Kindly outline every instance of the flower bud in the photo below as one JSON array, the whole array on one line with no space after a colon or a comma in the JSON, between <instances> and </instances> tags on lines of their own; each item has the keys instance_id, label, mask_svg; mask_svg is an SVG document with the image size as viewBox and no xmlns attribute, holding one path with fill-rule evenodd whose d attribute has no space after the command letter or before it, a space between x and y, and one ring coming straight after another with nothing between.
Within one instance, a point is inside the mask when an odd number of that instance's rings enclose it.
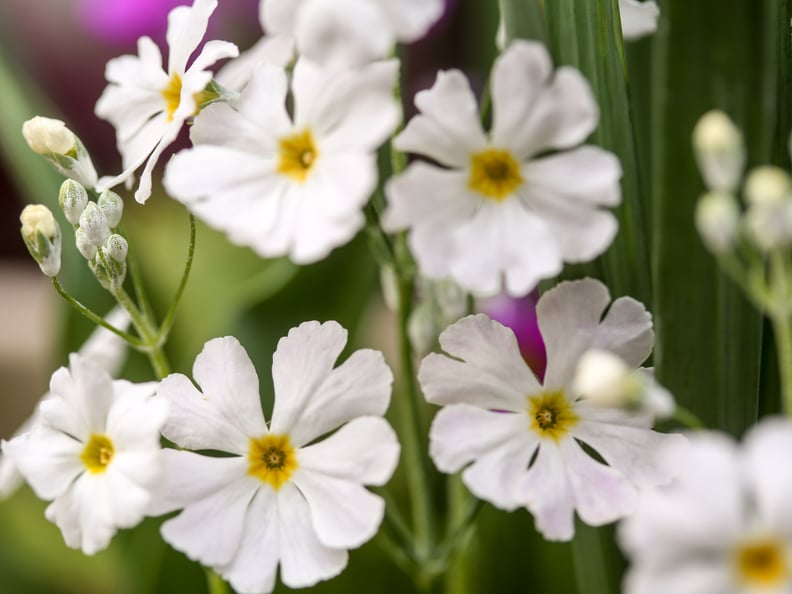
<instances>
[{"instance_id":1,"label":"flower bud","mask_svg":"<svg viewBox=\"0 0 792 594\"><path fill-rule=\"evenodd\" d=\"M89 200L87 191L81 184L71 179L66 179L60 187L59 198L59 203L68 221L73 225L77 225L81 215L85 209Z\"/></svg>"},{"instance_id":2,"label":"flower bud","mask_svg":"<svg viewBox=\"0 0 792 594\"><path fill-rule=\"evenodd\" d=\"M79 221L79 225L84 231L86 236L91 243L97 247L101 247L111 233L107 220L104 214L94 202L89 202L80 217Z\"/></svg>"},{"instance_id":3,"label":"flower bud","mask_svg":"<svg viewBox=\"0 0 792 594\"><path fill-rule=\"evenodd\" d=\"M695 216L695 223L702 240L709 250L715 254L721 254L730 250L736 242L740 217L740 209L736 199L732 194L720 192L711 192L701 197L696 205Z\"/></svg>"},{"instance_id":4,"label":"flower bud","mask_svg":"<svg viewBox=\"0 0 792 594\"><path fill-rule=\"evenodd\" d=\"M94 188L97 183L97 174L89 154L80 140L61 120L37 116L23 123L22 133L31 149L35 152L47 158L56 170L64 176L77 181L85 187Z\"/></svg>"},{"instance_id":5,"label":"flower bud","mask_svg":"<svg viewBox=\"0 0 792 594\"><path fill-rule=\"evenodd\" d=\"M93 272L99 282L104 288L112 291L121 287L124 281L127 269L125 261L120 262L114 259L106 247L101 247L99 255L90 263Z\"/></svg>"},{"instance_id":6,"label":"flower bud","mask_svg":"<svg viewBox=\"0 0 792 594\"><path fill-rule=\"evenodd\" d=\"M744 224L747 237L762 251L767 252L792 246L792 200L785 199L777 203L762 203L750 205L744 217Z\"/></svg>"},{"instance_id":7,"label":"flower bud","mask_svg":"<svg viewBox=\"0 0 792 594\"><path fill-rule=\"evenodd\" d=\"M58 274L61 264L61 236L60 229L51 211L45 205L28 205L23 210L20 216L22 237L31 255L36 261L45 275L53 277Z\"/></svg>"},{"instance_id":8,"label":"flower bud","mask_svg":"<svg viewBox=\"0 0 792 594\"><path fill-rule=\"evenodd\" d=\"M88 238L84 229L80 227L78 227L75 232L76 247L81 254L86 260L91 261L94 259L97 253L97 247Z\"/></svg>"},{"instance_id":9,"label":"flower bud","mask_svg":"<svg viewBox=\"0 0 792 594\"><path fill-rule=\"evenodd\" d=\"M726 114L720 111L710 111L700 118L693 131L693 144L698 166L707 188L712 191L733 192L737 189L745 165L746 153L742 134Z\"/></svg>"},{"instance_id":10,"label":"flower bud","mask_svg":"<svg viewBox=\"0 0 792 594\"><path fill-rule=\"evenodd\" d=\"M97 202L100 209L104 214L110 227L113 228L117 227L122 217L123 211L123 202L120 196L111 190L104 190L101 194Z\"/></svg>"},{"instance_id":11,"label":"flower bud","mask_svg":"<svg viewBox=\"0 0 792 594\"><path fill-rule=\"evenodd\" d=\"M751 170L745 182L744 193L746 201L750 204L769 204L778 203L789 197L792 192L792 180L787 172L776 166L760 166Z\"/></svg>"},{"instance_id":12,"label":"flower bud","mask_svg":"<svg viewBox=\"0 0 792 594\"><path fill-rule=\"evenodd\" d=\"M125 238L117 234L112 234L106 241L103 247L106 254L115 261L121 263L125 262L128 254L128 244Z\"/></svg>"},{"instance_id":13,"label":"flower bud","mask_svg":"<svg viewBox=\"0 0 792 594\"><path fill-rule=\"evenodd\" d=\"M72 153L76 158L76 137L66 126L64 122L60 120L40 116L36 116L23 124L22 132L25 139L32 150L38 154L46 156L52 154L66 155Z\"/></svg>"},{"instance_id":14,"label":"flower bud","mask_svg":"<svg viewBox=\"0 0 792 594\"><path fill-rule=\"evenodd\" d=\"M413 309L408 321L408 335L413 351L418 355L424 355L431 351L432 347L437 339L440 330L437 326L437 313L431 302L424 302Z\"/></svg>"}]
</instances>

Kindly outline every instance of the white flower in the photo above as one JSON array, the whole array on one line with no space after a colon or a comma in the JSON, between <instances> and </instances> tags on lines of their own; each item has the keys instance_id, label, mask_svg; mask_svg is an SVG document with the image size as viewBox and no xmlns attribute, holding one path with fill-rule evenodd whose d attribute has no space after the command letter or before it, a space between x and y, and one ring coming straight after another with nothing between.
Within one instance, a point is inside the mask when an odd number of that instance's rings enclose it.
<instances>
[{"instance_id":1,"label":"white flower","mask_svg":"<svg viewBox=\"0 0 792 594\"><path fill-rule=\"evenodd\" d=\"M399 150L425 155L447 168L419 161L411 164L403 174L390 180L386 188L389 204L382 221L388 230L410 229L409 244L423 274L438 279L450 277L466 289L482 297L499 293L503 281L510 296L524 296L543 278L555 276L564 262L588 261L601 253L611 242L618 228L615 216L599 207L619 204L621 165L613 154L593 146L575 147L595 129L599 113L588 83L577 70L564 66L554 73L547 50L539 43L516 42L496 60L492 78L493 128L488 136L482 129L475 98L465 77L458 71L440 72L433 88L416 94L415 102L420 112L394 141ZM552 149L565 149L558 154L536 157Z\"/></svg>"},{"instance_id":2,"label":"white flower","mask_svg":"<svg viewBox=\"0 0 792 594\"><path fill-rule=\"evenodd\" d=\"M411 42L423 37L435 21L441 16L444 3L440 0L260 0L260 18L264 29L269 33L293 35L296 39L298 52L312 60L326 66L357 66L386 56L396 41Z\"/></svg>"},{"instance_id":3,"label":"white flower","mask_svg":"<svg viewBox=\"0 0 792 594\"><path fill-rule=\"evenodd\" d=\"M239 98L238 110L223 102L208 106L196 119L190 135L195 146L176 155L167 167L164 181L167 191L209 225L226 232L233 243L249 246L262 257L289 255L295 263L310 263L324 258L332 249L349 241L366 222L361 210L377 184L376 148L391 134L397 123L399 110L392 91L397 77L397 61L375 63L358 70L330 74L301 59L296 65L291 86L294 100L294 116L287 114L285 103L289 86L286 70L267 64L261 64Z\"/></svg>"},{"instance_id":4,"label":"white flower","mask_svg":"<svg viewBox=\"0 0 792 594\"><path fill-rule=\"evenodd\" d=\"M657 23L660 12L658 7L654 0L641 1L635 0L619 0L619 6L623 36L625 40L635 40L653 33L657 31Z\"/></svg>"},{"instance_id":5,"label":"white flower","mask_svg":"<svg viewBox=\"0 0 792 594\"><path fill-rule=\"evenodd\" d=\"M171 404L171 414L162 434L184 448L226 452L231 457L209 457L186 451L164 450L165 478L150 513L157 514L184 508L182 513L161 526L164 539L187 556L215 569L241 594L271 592L279 564L281 580L290 588L306 587L338 574L347 564L347 549L358 547L376 534L384 513L384 501L362 485L382 485L391 477L398 459L399 445L394 432L382 417L389 404L392 376L379 351L357 350L341 366L333 367L347 340L347 332L336 323L305 322L281 339L273 357L274 409L268 425L261 408L258 377L246 353L236 339L229 337L210 340L196 359L192 373L202 393L183 375L171 375L160 384L157 393Z\"/></svg>"},{"instance_id":6,"label":"white flower","mask_svg":"<svg viewBox=\"0 0 792 594\"><path fill-rule=\"evenodd\" d=\"M107 63L106 76L109 83L96 105L96 115L111 122L116 129L117 145L122 157L124 171L116 178L100 180L100 189L107 189L130 179L136 169L146 162L134 198L142 204L150 197L152 171L163 150L176 139L186 119L194 115L203 99L201 94L212 79L212 73L207 69L218 60L236 56L238 51L235 45L222 41L208 41L187 69L188 60L201 41L206 31L209 17L217 6L217 0L195 0L192 7L178 6L169 13L167 37L169 52L167 71L163 69L162 57L156 44L148 37L141 37L138 42L138 56L126 55L114 59Z\"/></svg>"},{"instance_id":7,"label":"white flower","mask_svg":"<svg viewBox=\"0 0 792 594\"><path fill-rule=\"evenodd\" d=\"M90 555L107 547L117 529L132 527L141 521L150 502L151 490L159 476L159 431L167 415L166 403L152 398L155 383L133 384L123 380L113 381L107 372L88 359L72 353L69 368L62 367L53 374L50 385L50 395L39 406L40 419L30 431L2 444L3 452L12 459L38 496L52 502L46 510L46 517L60 528L67 545Z\"/></svg>"},{"instance_id":8,"label":"white flower","mask_svg":"<svg viewBox=\"0 0 792 594\"><path fill-rule=\"evenodd\" d=\"M738 448L731 438L714 432L698 433L689 436L690 448L676 480L669 486L643 493L634 515L621 524L619 532L620 543L632 563L624 582L624 593L629 594L787 594L792 590L792 468L788 455L792 450L792 426L787 419L771 418L762 421L748 432L742 448Z\"/></svg>"},{"instance_id":9,"label":"white flower","mask_svg":"<svg viewBox=\"0 0 792 594\"><path fill-rule=\"evenodd\" d=\"M419 379L427 401L444 407L435 417L430 432L430 455L441 472L454 473L464 468L461 478L474 495L508 511L525 505L534 515L537 528L549 540L570 540L574 533L574 510L586 524L600 525L617 520L630 512L635 504L638 489L665 483L671 479L674 465L662 455L666 452L678 453L686 441L680 435L664 435L650 430L652 415L596 406L572 396L570 383L581 355L591 348L605 349L619 356L634 369L650 354L653 341L650 316L641 304L627 296L617 299L607 309L610 299L606 286L592 279L562 283L541 297L537 306L538 322L547 351L547 368L541 384L524 361L512 331L481 314L462 319L440 335L440 345L447 354L429 354L420 367ZM581 447L582 442L598 453L607 465L596 460Z\"/></svg>"}]
</instances>

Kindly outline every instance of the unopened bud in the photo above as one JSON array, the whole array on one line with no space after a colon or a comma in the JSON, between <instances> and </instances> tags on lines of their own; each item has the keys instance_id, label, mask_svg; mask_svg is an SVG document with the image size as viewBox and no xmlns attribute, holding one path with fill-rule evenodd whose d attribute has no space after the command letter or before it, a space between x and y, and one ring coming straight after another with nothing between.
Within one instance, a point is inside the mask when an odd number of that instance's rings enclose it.
<instances>
[{"instance_id":1,"label":"unopened bud","mask_svg":"<svg viewBox=\"0 0 792 594\"><path fill-rule=\"evenodd\" d=\"M40 116L36 116L23 124L22 133L27 143L33 151L41 155L59 154L64 156L72 152L76 158L76 137L66 126L64 122L60 120Z\"/></svg>"},{"instance_id":2,"label":"unopened bud","mask_svg":"<svg viewBox=\"0 0 792 594\"><path fill-rule=\"evenodd\" d=\"M117 262L122 263L126 260L128 252L128 244L125 238L117 234L112 234L106 241L103 248L108 256Z\"/></svg>"},{"instance_id":3,"label":"unopened bud","mask_svg":"<svg viewBox=\"0 0 792 594\"><path fill-rule=\"evenodd\" d=\"M751 170L745 182L744 193L746 201L750 204L771 204L778 203L785 199L789 198L792 191L792 180L787 172L776 166L760 166Z\"/></svg>"},{"instance_id":4,"label":"unopened bud","mask_svg":"<svg viewBox=\"0 0 792 594\"><path fill-rule=\"evenodd\" d=\"M739 184L745 164L746 155L742 133L723 111L710 111L700 118L693 131L693 145L699 169L707 187L712 191L734 192Z\"/></svg>"},{"instance_id":5,"label":"unopened bud","mask_svg":"<svg viewBox=\"0 0 792 594\"><path fill-rule=\"evenodd\" d=\"M621 358L607 351L594 349L586 352L580 360L573 382L573 390L580 396L595 404L603 406L621 407L635 402L640 397L641 385L632 374L632 371Z\"/></svg>"},{"instance_id":6,"label":"unopened bud","mask_svg":"<svg viewBox=\"0 0 792 594\"><path fill-rule=\"evenodd\" d=\"M746 234L755 245L762 251L767 252L792 246L792 200L785 200L775 203L766 203L752 204L746 212L744 219Z\"/></svg>"},{"instance_id":7,"label":"unopened bud","mask_svg":"<svg viewBox=\"0 0 792 594\"><path fill-rule=\"evenodd\" d=\"M36 261L45 275L53 277L58 274L61 264L61 236L60 229L51 211L45 205L28 205L23 210L20 216L22 237L31 255Z\"/></svg>"},{"instance_id":8,"label":"unopened bud","mask_svg":"<svg viewBox=\"0 0 792 594\"><path fill-rule=\"evenodd\" d=\"M720 192L711 192L701 197L696 205L695 216L695 223L702 240L709 250L715 254L721 254L730 250L736 242L740 217L740 209L736 199L732 194Z\"/></svg>"},{"instance_id":9,"label":"unopened bud","mask_svg":"<svg viewBox=\"0 0 792 594\"><path fill-rule=\"evenodd\" d=\"M114 290L120 288L123 284L127 269L125 261L119 262L114 259L106 248L102 247L99 254L91 264L92 269L97 279L105 289Z\"/></svg>"},{"instance_id":10,"label":"unopened bud","mask_svg":"<svg viewBox=\"0 0 792 594\"><path fill-rule=\"evenodd\" d=\"M80 217L79 221L79 225L84 231L87 238L97 247L101 247L111 233L107 220L104 214L94 202L89 202Z\"/></svg>"},{"instance_id":11,"label":"unopened bud","mask_svg":"<svg viewBox=\"0 0 792 594\"><path fill-rule=\"evenodd\" d=\"M113 228L117 227L122 217L123 211L123 201L119 195L110 190L104 190L101 194L97 202L100 209L104 214L110 227Z\"/></svg>"},{"instance_id":12,"label":"unopened bud","mask_svg":"<svg viewBox=\"0 0 792 594\"><path fill-rule=\"evenodd\" d=\"M60 187L59 198L59 203L68 221L73 225L77 225L81 215L85 209L89 200L87 191L81 184L71 179L66 179Z\"/></svg>"},{"instance_id":13,"label":"unopened bud","mask_svg":"<svg viewBox=\"0 0 792 594\"><path fill-rule=\"evenodd\" d=\"M98 249L88 238L83 228L78 227L75 232L76 247L81 254L86 260L91 261L95 258Z\"/></svg>"}]
</instances>

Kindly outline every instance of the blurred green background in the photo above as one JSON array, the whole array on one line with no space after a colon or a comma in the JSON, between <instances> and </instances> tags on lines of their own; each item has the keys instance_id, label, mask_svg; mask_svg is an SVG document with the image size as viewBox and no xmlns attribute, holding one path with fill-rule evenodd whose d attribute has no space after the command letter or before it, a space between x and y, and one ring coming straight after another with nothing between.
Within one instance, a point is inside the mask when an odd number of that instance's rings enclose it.
<instances>
[{"instance_id":1,"label":"blurred green background","mask_svg":"<svg viewBox=\"0 0 792 594\"><path fill-rule=\"evenodd\" d=\"M480 91L496 53L494 39L500 3L504 7L510 35L546 40L557 62L577 66L590 78L601 106L602 124L591 140L619 154L625 170L620 235L613 247L593 265L568 269L567 276L590 274L606 279L614 296L630 294L644 301L654 313L658 339L654 360L661 382L711 426L739 434L761 413L779 409L773 343L762 319L721 275L699 241L692 224L694 203L702 188L690 150L690 131L702 112L722 108L745 130L752 164L770 162L789 167L786 145L792 118L792 80L790 76L790 2L786 0L664 0L659 33L650 38L621 46L616 0L544 0L451 0L447 1L447 13L426 39L405 50L403 68L408 94L432 84L437 68L461 67ZM44 202L56 207L60 178L26 146L20 133L22 121L37 114L64 119L90 150L101 174L115 173L120 167L111 126L93 117L93 106L104 85L103 66L112 56L134 52L136 36L148 31L161 43L166 12L177 1L140 0L125 14L122 0L2 0L0 8L0 437L8 438L45 391L49 376L93 329L61 303L27 255L18 233L18 214L26 202ZM260 373L265 411L271 406L270 363L276 341L290 328L307 319L335 319L350 330L353 345L380 348L395 367L394 321L379 294L378 272L364 233L321 263L299 269L285 260L264 261L199 224L194 268L167 350L174 369L189 374L192 361L206 339L233 334L245 345ZM0 506L0 594L165 594L206 592L203 570L160 541L156 519L118 535L109 549L90 559L65 547L57 528L44 519L44 505L26 487ZM618 591L623 562L613 544L613 528L594 530L580 526L574 544L546 544L536 533L528 512L503 513L485 504L462 569L455 572L467 592L506 593L515 592L605 594ZM187 248L188 222L186 211L159 191L143 208L128 199L124 223L157 309L164 313L181 274ZM349 567L340 577L311 589L317 592L413 592L412 582L388 560L376 539L350 555ZM255 0L222 0L209 35L249 46L258 36ZM82 262L66 232L62 283L76 298L102 313L112 305ZM122 376L136 381L152 378L146 360L132 354ZM401 468L389 488L400 505L407 505ZM437 498L444 497L444 481L437 476Z\"/></svg>"}]
</instances>

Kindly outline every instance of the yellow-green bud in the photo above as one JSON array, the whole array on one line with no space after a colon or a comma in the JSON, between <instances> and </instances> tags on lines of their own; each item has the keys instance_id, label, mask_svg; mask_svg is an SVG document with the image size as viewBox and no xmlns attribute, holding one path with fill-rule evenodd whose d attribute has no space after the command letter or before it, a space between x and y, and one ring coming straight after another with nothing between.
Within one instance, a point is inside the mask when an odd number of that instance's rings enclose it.
<instances>
[{"instance_id":1,"label":"yellow-green bud","mask_svg":"<svg viewBox=\"0 0 792 594\"><path fill-rule=\"evenodd\" d=\"M89 200L87 191L81 184L71 179L66 179L60 187L59 198L59 203L68 221L73 225L77 225L81 215L85 209Z\"/></svg>"},{"instance_id":2,"label":"yellow-green bud","mask_svg":"<svg viewBox=\"0 0 792 594\"><path fill-rule=\"evenodd\" d=\"M721 254L731 250L736 241L741 214L737 199L731 194L723 192L711 192L701 197L696 205L695 214L695 225L704 243L710 251L716 254Z\"/></svg>"},{"instance_id":3,"label":"yellow-green bud","mask_svg":"<svg viewBox=\"0 0 792 594\"><path fill-rule=\"evenodd\" d=\"M64 155L71 153L76 153L76 137L66 126L64 122L60 120L40 116L36 116L23 124L22 133L27 143L33 151L41 155L57 154Z\"/></svg>"},{"instance_id":4,"label":"yellow-green bud","mask_svg":"<svg viewBox=\"0 0 792 594\"><path fill-rule=\"evenodd\" d=\"M746 201L750 204L775 204L789 198L792 192L792 180L787 172L777 166L760 166L751 170L745 182L744 193Z\"/></svg>"},{"instance_id":5,"label":"yellow-green bud","mask_svg":"<svg viewBox=\"0 0 792 594\"><path fill-rule=\"evenodd\" d=\"M693 131L693 147L700 172L708 189L712 191L734 192L739 184L745 164L746 154L742 133L723 111L710 111L700 118Z\"/></svg>"},{"instance_id":6,"label":"yellow-green bud","mask_svg":"<svg viewBox=\"0 0 792 594\"><path fill-rule=\"evenodd\" d=\"M60 229L51 211L45 205L28 205L23 210L20 216L21 228L21 234L28 250L37 263L44 274L50 277L56 276L60 270L61 262L61 236Z\"/></svg>"}]
</instances>

